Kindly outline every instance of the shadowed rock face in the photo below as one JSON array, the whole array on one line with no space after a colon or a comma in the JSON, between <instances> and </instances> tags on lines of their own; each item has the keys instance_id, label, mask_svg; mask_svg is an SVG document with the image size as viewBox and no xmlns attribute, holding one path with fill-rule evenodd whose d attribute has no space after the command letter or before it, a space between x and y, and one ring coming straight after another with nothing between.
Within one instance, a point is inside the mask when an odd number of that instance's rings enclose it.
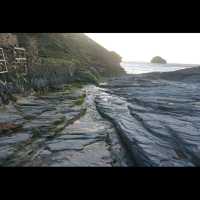
<instances>
[{"instance_id":1,"label":"shadowed rock face","mask_svg":"<svg viewBox=\"0 0 200 200\"><path fill-rule=\"evenodd\" d=\"M128 150L131 154L132 159L136 164L136 166L200 166L200 97L199 92L200 82L196 78L193 82L189 77L193 75L190 68L191 73L184 77L184 79L177 79L180 81L172 81L161 79L162 75L166 79L168 78L166 72L159 76L155 80L156 75L127 76L122 78L114 79L108 82L108 84L103 86L105 88L105 92L99 95L96 101L97 107L100 113L114 124L118 131ZM174 72L174 74L185 74L182 69L181 71ZM173 73L172 71L169 75L170 77ZM188 82L184 82L187 80L191 80ZM175 80L176 75L174 75L174 80Z\"/></svg>"}]
</instances>

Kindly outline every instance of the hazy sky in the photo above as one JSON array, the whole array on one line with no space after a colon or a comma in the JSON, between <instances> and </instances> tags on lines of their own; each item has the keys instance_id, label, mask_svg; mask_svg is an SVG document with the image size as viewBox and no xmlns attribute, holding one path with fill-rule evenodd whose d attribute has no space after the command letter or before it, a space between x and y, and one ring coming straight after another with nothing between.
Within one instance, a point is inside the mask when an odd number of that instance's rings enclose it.
<instances>
[{"instance_id":1,"label":"hazy sky","mask_svg":"<svg viewBox=\"0 0 200 200\"><path fill-rule=\"evenodd\" d=\"M115 51L123 57L123 61L142 61L149 62L153 56L160 56L167 60L170 63L175 63L196 64L200 64L200 33L141 33L85 33L90 37L103 46L109 50Z\"/></svg>"}]
</instances>

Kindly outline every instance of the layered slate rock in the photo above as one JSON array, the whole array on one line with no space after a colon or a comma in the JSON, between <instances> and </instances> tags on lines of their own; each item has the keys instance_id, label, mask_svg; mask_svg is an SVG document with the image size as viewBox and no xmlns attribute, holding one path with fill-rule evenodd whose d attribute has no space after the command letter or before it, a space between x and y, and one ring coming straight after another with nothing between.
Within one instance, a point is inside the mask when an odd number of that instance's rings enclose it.
<instances>
[{"instance_id":1,"label":"layered slate rock","mask_svg":"<svg viewBox=\"0 0 200 200\"><path fill-rule=\"evenodd\" d=\"M0 125L0 158L0 164L7 166L12 165L21 165L23 160L24 163L29 162L32 155L39 149L40 145L58 132L62 130L69 124L81 116L85 109L84 105L79 106L75 106L72 99L82 97L85 91L79 90L79 94L77 91L70 93L66 91L59 91L38 96L19 97L16 103L1 107Z\"/></svg>"},{"instance_id":2,"label":"layered slate rock","mask_svg":"<svg viewBox=\"0 0 200 200\"><path fill-rule=\"evenodd\" d=\"M139 76L129 76L112 80L102 86L105 88L105 92L100 94L96 100L97 107L100 113L111 121L117 129L127 148L136 166L200 166L200 137L199 133L200 127L200 109L199 102L200 98L198 90L200 83L196 81L188 83L179 80L179 82L173 81L169 81L157 78L157 79L152 78L146 74L144 79L140 74Z\"/></svg>"},{"instance_id":3,"label":"layered slate rock","mask_svg":"<svg viewBox=\"0 0 200 200\"><path fill-rule=\"evenodd\" d=\"M114 128L111 123L101 117L97 111L94 101L95 97L99 92L98 88L94 86L89 86L84 89L76 89L68 91L57 91L45 94L46 95L34 95L26 97L19 97L16 104L7 106L4 111L5 115L13 114L12 118L0 118L4 123L6 122L15 123L20 122L21 126L20 129L14 130L8 134L4 132L0 137L0 165L3 166L84 166L127 166L128 164L126 153L120 144L120 140L117 135Z\"/></svg>"},{"instance_id":4,"label":"layered slate rock","mask_svg":"<svg viewBox=\"0 0 200 200\"><path fill-rule=\"evenodd\" d=\"M91 95L89 90L93 90L91 87L87 92L87 96L86 100L87 110L85 114L79 119L78 119L71 124L65 127L63 130L59 131L57 135L44 141L42 146L39 148L37 150L33 156L33 160L26 163L26 166L63 166L67 167L74 166L112 166L112 162L113 162L109 146L107 142L108 135L108 131L114 131L110 123L102 119L102 118L98 113L95 108L94 99L94 95L97 90L94 90Z\"/></svg>"}]
</instances>

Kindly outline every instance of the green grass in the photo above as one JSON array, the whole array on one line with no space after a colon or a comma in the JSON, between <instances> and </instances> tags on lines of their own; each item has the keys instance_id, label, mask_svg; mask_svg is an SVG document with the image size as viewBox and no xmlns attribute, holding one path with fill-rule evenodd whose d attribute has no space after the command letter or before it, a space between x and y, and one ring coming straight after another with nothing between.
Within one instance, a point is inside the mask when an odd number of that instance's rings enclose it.
<instances>
[{"instance_id":1,"label":"green grass","mask_svg":"<svg viewBox=\"0 0 200 200\"><path fill-rule=\"evenodd\" d=\"M47 63L47 64L58 65L60 64L64 66L72 63L78 67L78 68L82 67L88 70L88 67L90 67L90 72L94 73L93 69L100 75L112 75L120 73L123 73L123 71L119 65L121 58L115 52L110 52L106 49L100 45L83 34L73 33L64 33L66 34L58 33L36 33L32 34L28 33L19 33L17 34L20 39L20 44L25 45L25 47L29 44L31 40L35 40L38 46L38 57L42 59L44 64ZM97 74L94 75L97 77Z\"/></svg>"}]
</instances>

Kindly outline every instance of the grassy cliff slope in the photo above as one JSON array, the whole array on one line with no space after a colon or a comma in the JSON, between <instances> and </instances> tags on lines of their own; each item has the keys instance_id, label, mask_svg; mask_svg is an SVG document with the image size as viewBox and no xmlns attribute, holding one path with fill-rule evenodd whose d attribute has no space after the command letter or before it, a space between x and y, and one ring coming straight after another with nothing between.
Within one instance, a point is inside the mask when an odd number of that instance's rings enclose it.
<instances>
[{"instance_id":1,"label":"grassy cliff slope","mask_svg":"<svg viewBox=\"0 0 200 200\"><path fill-rule=\"evenodd\" d=\"M1 85L0 92L2 94L8 91L17 92L21 92L33 90L38 91L51 89L68 83L75 82L97 83L101 77L109 77L121 75L125 73L120 65L121 59L115 52L111 52L95 42L84 34L80 33L11 33L7 34L0 34L0 47L12 48L14 45L26 48L28 61L28 74L25 76L15 71L11 73L12 70L5 76L8 84L7 83L6 87ZM12 69L12 66L7 67Z\"/></svg>"},{"instance_id":2,"label":"grassy cliff slope","mask_svg":"<svg viewBox=\"0 0 200 200\"><path fill-rule=\"evenodd\" d=\"M94 73L95 72L101 76L113 76L122 74L124 72L120 66L121 57L116 54L107 50L95 42L84 34L78 33L32 33L34 34L26 33L20 33L16 35L18 36L19 45L24 46L29 49L29 52L33 60L41 62L42 65L63 65L71 69L72 73L77 70L84 68Z\"/></svg>"}]
</instances>

